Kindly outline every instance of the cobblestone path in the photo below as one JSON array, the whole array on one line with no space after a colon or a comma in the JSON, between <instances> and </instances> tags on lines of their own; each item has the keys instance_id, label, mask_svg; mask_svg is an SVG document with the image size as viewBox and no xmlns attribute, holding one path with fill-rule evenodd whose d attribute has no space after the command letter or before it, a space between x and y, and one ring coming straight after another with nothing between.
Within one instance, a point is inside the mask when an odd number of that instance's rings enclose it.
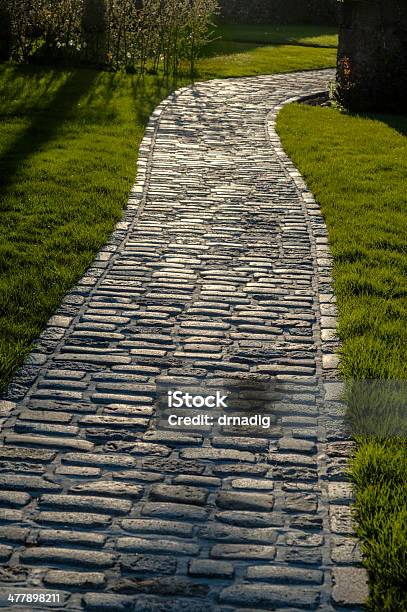
<instances>
[{"instance_id":1,"label":"cobblestone path","mask_svg":"<svg viewBox=\"0 0 407 612\"><path fill-rule=\"evenodd\" d=\"M66 298L0 406L3 424L0 452L0 605L7 605L7 593L58 592L61 600L52 607L67 610L207 611L304 609L337 610L346 605L355 611L365 595L364 575L352 532L349 508L351 492L342 472L350 444L341 436L334 417L337 407L335 319L326 231L318 208L300 176L284 154L273 126L280 104L293 97L325 90L331 71L207 82L177 92L158 107L151 119L140 152L138 178L122 221L85 276ZM272 402L272 427L171 427L164 417L165 389L202 389L205 385L233 392L240 408L264 409ZM13 609L35 608L18 604Z\"/></svg>"}]
</instances>

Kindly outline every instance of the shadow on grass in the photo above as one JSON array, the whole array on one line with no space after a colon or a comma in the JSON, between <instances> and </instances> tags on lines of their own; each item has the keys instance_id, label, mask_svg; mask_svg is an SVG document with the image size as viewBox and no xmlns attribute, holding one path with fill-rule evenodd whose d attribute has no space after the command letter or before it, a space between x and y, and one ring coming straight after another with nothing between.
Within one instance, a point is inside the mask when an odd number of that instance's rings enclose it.
<instances>
[{"instance_id":1,"label":"shadow on grass","mask_svg":"<svg viewBox=\"0 0 407 612\"><path fill-rule=\"evenodd\" d=\"M394 114L371 112L365 112L349 111L345 110L346 115L351 118L360 119L365 119L371 121L377 121L386 125L393 129L403 136L407 136L407 114Z\"/></svg>"},{"instance_id":2,"label":"shadow on grass","mask_svg":"<svg viewBox=\"0 0 407 612\"><path fill-rule=\"evenodd\" d=\"M336 33L336 28L331 27L294 25L290 26L271 24L261 26L253 24L247 24L243 26L219 24L218 28L214 33L214 40L203 49L202 56L208 58L220 55L246 53L262 47L273 46L283 46L306 47L324 49L336 48L337 44L331 41L324 40L324 38L331 37Z\"/></svg>"},{"instance_id":3,"label":"shadow on grass","mask_svg":"<svg viewBox=\"0 0 407 612\"><path fill-rule=\"evenodd\" d=\"M0 117L21 116L28 112L41 110L45 107L48 107L51 97L56 90L63 85L66 80L66 74L63 70L49 67L25 64L4 64L0 63Z\"/></svg>"},{"instance_id":4,"label":"shadow on grass","mask_svg":"<svg viewBox=\"0 0 407 612\"><path fill-rule=\"evenodd\" d=\"M220 55L243 54L259 48L290 46L288 47L297 47L319 49L334 49L335 47L329 45L311 44L296 42L274 42L236 41L232 41L219 39L212 42L202 51L201 58L208 58L215 57Z\"/></svg>"},{"instance_id":5,"label":"shadow on grass","mask_svg":"<svg viewBox=\"0 0 407 612\"><path fill-rule=\"evenodd\" d=\"M70 115L82 97L91 89L97 74L90 71L74 70L56 90L54 94L50 97L45 105L40 105L40 109L34 109L30 113L31 121L29 125L2 153L0 157L0 201L2 196L13 183L20 170L31 156L40 151L43 146L55 137L59 128ZM48 87L56 78L55 74L47 83ZM22 114L28 114L23 104Z\"/></svg>"},{"instance_id":6,"label":"shadow on grass","mask_svg":"<svg viewBox=\"0 0 407 612\"><path fill-rule=\"evenodd\" d=\"M375 115L371 117L374 118L386 124L395 130L403 136L407 136L407 115L403 114L404 115L393 115L388 114L384 115Z\"/></svg>"},{"instance_id":7,"label":"shadow on grass","mask_svg":"<svg viewBox=\"0 0 407 612\"><path fill-rule=\"evenodd\" d=\"M185 85L189 80L183 76L173 77L146 75L133 78L131 85L134 108L137 120L142 126L147 124L151 114L159 103L179 87Z\"/></svg>"}]
</instances>

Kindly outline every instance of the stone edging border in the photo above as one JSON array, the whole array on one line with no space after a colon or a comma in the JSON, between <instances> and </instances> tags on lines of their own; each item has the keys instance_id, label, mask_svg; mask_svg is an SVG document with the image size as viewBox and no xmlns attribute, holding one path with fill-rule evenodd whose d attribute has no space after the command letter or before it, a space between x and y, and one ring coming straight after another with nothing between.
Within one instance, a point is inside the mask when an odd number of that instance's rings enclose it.
<instances>
[{"instance_id":1,"label":"stone edging border","mask_svg":"<svg viewBox=\"0 0 407 612\"><path fill-rule=\"evenodd\" d=\"M332 261L326 225L320 208L301 174L284 150L276 129L277 116L284 106L322 97L326 92L321 90L307 95L292 97L275 106L266 119L268 134L275 152L289 177L294 181L303 204L309 230L316 273L314 281L315 285L315 295L318 296L319 323L316 333L316 341L321 360L321 375L323 396L321 412L328 425L336 421L340 426L343 422L343 405L340 401L343 386L340 381L338 352L340 345L336 330L337 326L337 310L332 277ZM332 598L336 606L348 606L353 600L355 611L360 609L361 601L368 599L368 574L362 566L362 555L354 531L352 507L355 497L353 486L347 479L346 470L347 463L355 448L354 442L341 433L339 425L333 443L326 442L318 445L324 459L324 470L321 474L327 483L322 489L321 501L326 507L328 513L325 526L330 542L330 562L332 566L333 591ZM333 481L330 480L330 466L333 467ZM346 526L340 525L341 521L345 521Z\"/></svg>"},{"instance_id":2,"label":"stone edging border","mask_svg":"<svg viewBox=\"0 0 407 612\"><path fill-rule=\"evenodd\" d=\"M337 310L335 304L335 298L332 286L332 259L328 239L328 234L321 210L313 195L307 186L304 179L292 161L285 152L276 130L277 116L279 112L286 105L297 102L301 102L326 92L316 91L315 93L289 98L273 109L267 119L267 128L270 141L278 157L288 176L294 181L304 206L309 229L316 271L316 294L319 298L320 322L320 340L322 351L322 374L324 379L339 379L338 369L339 359L335 351L328 348L333 345L339 348L339 341L336 334L337 318Z\"/></svg>"}]
</instances>

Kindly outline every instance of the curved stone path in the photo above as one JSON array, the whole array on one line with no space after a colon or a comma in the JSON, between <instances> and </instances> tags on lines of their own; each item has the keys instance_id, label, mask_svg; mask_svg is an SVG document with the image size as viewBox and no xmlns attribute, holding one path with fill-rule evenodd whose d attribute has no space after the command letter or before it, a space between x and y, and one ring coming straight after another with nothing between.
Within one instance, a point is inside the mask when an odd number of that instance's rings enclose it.
<instances>
[{"instance_id":1,"label":"curved stone path","mask_svg":"<svg viewBox=\"0 0 407 612\"><path fill-rule=\"evenodd\" d=\"M330 263L326 230L318 208L298 172L284 154L274 128L275 114L286 100L324 90L333 72L324 71L207 82L178 91L160 105L153 115L141 147L137 181L124 216L108 244L50 322L29 360L11 385L8 398L0 404L4 444L0 449L0 606L9 592L59 592L58 609L163 611L340 609L343 604L355 611L365 592L359 554L352 536L348 503L352 494L342 472L349 446L335 428L336 371L335 308L330 281ZM213 387L230 393L240 410L272 414L272 427L170 427L165 418L166 389L200 390ZM36 607L14 604L15 610Z\"/></svg>"}]
</instances>

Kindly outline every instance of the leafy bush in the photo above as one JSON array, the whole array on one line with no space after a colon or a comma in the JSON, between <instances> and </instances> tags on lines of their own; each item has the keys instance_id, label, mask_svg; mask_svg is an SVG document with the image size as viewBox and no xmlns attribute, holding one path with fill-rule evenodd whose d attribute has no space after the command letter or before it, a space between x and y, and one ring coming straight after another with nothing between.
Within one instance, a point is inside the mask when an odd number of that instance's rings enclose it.
<instances>
[{"instance_id":1,"label":"leafy bush","mask_svg":"<svg viewBox=\"0 0 407 612\"><path fill-rule=\"evenodd\" d=\"M218 12L218 0L0 0L0 10L9 15L11 40L7 53L14 61L81 62L118 69L122 67L131 68L142 73L148 70L156 72L161 65L165 74L178 72L181 62L188 61L190 69L194 70L195 62L203 45L209 41L212 16Z\"/></svg>"}]
</instances>

